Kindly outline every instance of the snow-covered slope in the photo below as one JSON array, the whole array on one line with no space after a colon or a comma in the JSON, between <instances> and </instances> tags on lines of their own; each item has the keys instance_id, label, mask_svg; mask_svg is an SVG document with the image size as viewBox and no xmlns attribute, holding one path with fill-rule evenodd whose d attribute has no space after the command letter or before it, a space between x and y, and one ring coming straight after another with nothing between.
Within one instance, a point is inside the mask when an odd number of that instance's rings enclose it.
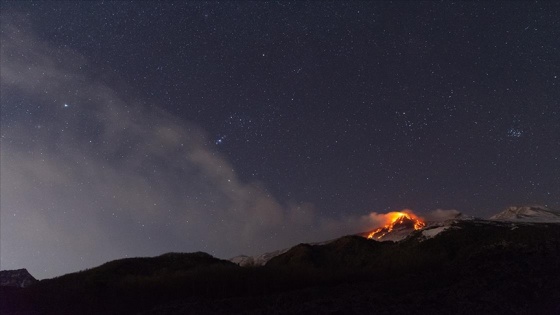
<instances>
[{"instance_id":1,"label":"snow-covered slope","mask_svg":"<svg viewBox=\"0 0 560 315\"><path fill-rule=\"evenodd\" d=\"M451 226L431 226L433 227L428 227L422 230L422 236L427 239L432 238L446 230Z\"/></svg>"},{"instance_id":2,"label":"snow-covered slope","mask_svg":"<svg viewBox=\"0 0 560 315\"><path fill-rule=\"evenodd\" d=\"M390 241L397 242L402 240L406 238L412 234L415 230L414 228L406 227L397 227L397 228L378 238L373 238L374 240L381 241Z\"/></svg>"},{"instance_id":3,"label":"snow-covered slope","mask_svg":"<svg viewBox=\"0 0 560 315\"><path fill-rule=\"evenodd\" d=\"M262 266L266 264L272 258L282 254L289 250L289 248L285 248L287 249L277 250L272 252L268 252L260 255L250 256L242 255L234 257L228 260L243 267L248 266Z\"/></svg>"},{"instance_id":4,"label":"snow-covered slope","mask_svg":"<svg viewBox=\"0 0 560 315\"><path fill-rule=\"evenodd\" d=\"M511 221L526 222L556 222L560 223L560 212L553 210L543 206L524 206L522 207L510 207L499 213L491 217L490 216L490 220Z\"/></svg>"}]
</instances>

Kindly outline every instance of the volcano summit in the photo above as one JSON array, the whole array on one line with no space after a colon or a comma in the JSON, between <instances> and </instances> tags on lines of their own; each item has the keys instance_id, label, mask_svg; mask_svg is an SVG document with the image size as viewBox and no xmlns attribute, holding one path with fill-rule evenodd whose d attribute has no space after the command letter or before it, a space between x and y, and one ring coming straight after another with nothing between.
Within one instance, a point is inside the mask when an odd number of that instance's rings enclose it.
<instances>
[{"instance_id":1,"label":"volcano summit","mask_svg":"<svg viewBox=\"0 0 560 315\"><path fill-rule=\"evenodd\" d=\"M380 241L398 241L403 239L412 233L413 231L422 229L426 226L425 222L409 210L404 210L401 212L391 212L385 215L386 217L386 222L383 226L371 231L365 233L361 233L360 235L368 238Z\"/></svg>"}]
</instances>

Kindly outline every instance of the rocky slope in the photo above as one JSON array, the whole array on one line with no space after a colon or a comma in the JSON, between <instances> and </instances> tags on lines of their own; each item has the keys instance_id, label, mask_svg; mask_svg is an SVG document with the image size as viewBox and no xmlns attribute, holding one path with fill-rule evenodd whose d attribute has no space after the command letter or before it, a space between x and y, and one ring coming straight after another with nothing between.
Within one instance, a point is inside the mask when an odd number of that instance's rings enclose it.
<instances>
[{"instance_id":1,"label":"rocky slope","mask_svg":"<svg viewBox=\"0 0 560 315\"><path fill-rule=\"evenodd\" d=\"M18 269L16 270L6 270L0 271L0 286L4 286L24 288L30 286L38 281L25 269Z\"/></svg>"}]
</instances>

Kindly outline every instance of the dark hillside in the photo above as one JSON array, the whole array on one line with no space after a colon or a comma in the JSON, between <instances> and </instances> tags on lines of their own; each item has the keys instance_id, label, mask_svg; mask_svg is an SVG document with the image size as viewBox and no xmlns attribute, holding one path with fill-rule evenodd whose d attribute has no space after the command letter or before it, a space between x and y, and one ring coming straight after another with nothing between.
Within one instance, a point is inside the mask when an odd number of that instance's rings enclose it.
<instances>
[{"instance_id":1,"label":"dark hillside","mask_svg":"<svg viewBox=\"0 0 560 315\"><path fill-rule=\"evenodd\" d=\"M356 236L343 237L324 245L301 244L272 259L263 267L240 267L227 261L214 258L204 253L182 254L168 254L152 258L135 258L113 261L92 269L40 282L28 288L2 291L2 314L182 314L241 313L245 314L278 313L337 313L426 314L443 313L466 314L554 314L560 311L560 224L516 224L485 221L459 221L434 238L424 239L420 230L401 242L379 242Z\"/></svg>"}]
</instances>

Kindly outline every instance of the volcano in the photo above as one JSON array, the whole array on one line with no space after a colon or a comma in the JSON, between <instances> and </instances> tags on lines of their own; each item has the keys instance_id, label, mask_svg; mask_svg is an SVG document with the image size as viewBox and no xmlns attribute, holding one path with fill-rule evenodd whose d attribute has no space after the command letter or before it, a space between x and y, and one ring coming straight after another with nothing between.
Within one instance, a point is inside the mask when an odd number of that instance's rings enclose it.
<instances>
[{"instance_id":1,"label":"volcano","mask_svg":"<svg viewBox=\"0 0 560 315\"><path fill-rule=\"evenodd\" d=\"M405 210L402 212L393 212L386 214L386 224L383 226L371 231L365 233L361 233L360 235L368 238L380 241L398 241L403 239L410 235L413 231L422 229L426 226L425 222L415 215L410 211Z\"/></svg>"}]
</instances>

